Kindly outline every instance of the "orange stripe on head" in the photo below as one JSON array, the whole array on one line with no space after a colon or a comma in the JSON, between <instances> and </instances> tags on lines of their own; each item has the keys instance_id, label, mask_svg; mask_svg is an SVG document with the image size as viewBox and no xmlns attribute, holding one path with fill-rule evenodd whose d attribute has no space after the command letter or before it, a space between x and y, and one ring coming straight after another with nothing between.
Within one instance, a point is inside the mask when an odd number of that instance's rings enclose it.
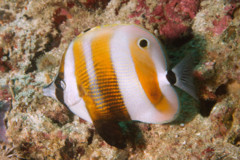
<instances>
[{"instance_id":1,"label":"orange stripe on head","mask_svg":"<svg viewBox=\"0 0 240 160\"><path fill-rule=\"evenodd\" d=\"M170 107L166 99L162 93L159 87L158 79L156 69L154 64L149 54L149 52L148 48L141 48L137 45L138 41L136 40L134 41L133 41L129 44L131 53L135 67L135 69L142 87L144 91L148 98L155 107L161 112L168 112L168 113L172 112Z\"/></svg>"},{"instance_id":2,"label":"orange stripe on head","mask_svg":"<svg viewBox=\"0 0 240 160\"><path fill-rule=\"evenodd\" d=\"M123 98L120 92L116 75L112 63L110 49L110 42L112 35L112 31L110 30L103 30L99 32L98 32L96 36L92 41L91 45L92 51L92 59L95 71L98 86L99 90L99 95L95 97L97 104L96 112L102 116L100 117L104 119L108 119L112 118L116 120L129 120L130 118L127 111L124 103Z\"/></svg>"}]
</instances>

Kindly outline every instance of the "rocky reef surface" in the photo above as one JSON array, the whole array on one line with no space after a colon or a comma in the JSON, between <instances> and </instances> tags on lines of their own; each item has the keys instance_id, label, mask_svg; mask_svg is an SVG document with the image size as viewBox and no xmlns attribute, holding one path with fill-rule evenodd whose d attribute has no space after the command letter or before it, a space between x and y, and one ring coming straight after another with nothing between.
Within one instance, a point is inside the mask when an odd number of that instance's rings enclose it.
<instances>
[{"instance_id":1,"label":"rocky reef surface","mask_svg":"<svg viewBox=\"0 0 240 160\"><path fill-rule=\"evenodd\" d=\"M0 138L1 144L0 159L121 159L189 159L193 160L208 159L240 159L240 2L235 0L121 0L10 0L0 0ZM199 102L195 102L192 98L179 90L183 108L177 120L168 125L135 123L139 128L139 138L134 146L129 146L122 150L109 145L96 133L93 125L88 123L74 115L58 102L42 95L42 87L52 81L57 73L61 57L71 41L75 37L84 30L98 25L113 24L132 23L143 26L159 38L165 46L172 67L189 53L195 56L197 60L194 71L194 75L199 97Z\"/></svg>"}]
</instances>

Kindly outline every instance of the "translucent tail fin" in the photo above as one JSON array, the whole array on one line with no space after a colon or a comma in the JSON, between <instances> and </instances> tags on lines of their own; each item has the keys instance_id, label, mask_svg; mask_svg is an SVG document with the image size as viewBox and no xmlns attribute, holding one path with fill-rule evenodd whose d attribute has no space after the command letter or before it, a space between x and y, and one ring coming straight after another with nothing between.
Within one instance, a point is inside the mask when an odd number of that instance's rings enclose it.
<instances>
[{"instance_id":1,"label":"translucent tail fin","mask_svg":"<svg viewBox=\"0 0 240 160\"><path fill-rule=\"evenodd\" d=\"M191 55L187 55L182 61L175 66L172 70L175 73L176 77L176 83L174 85L181 89L190 95L197 100L198 100L198 96L197 98L195 87L193 81L193 72L194 62L195 60L193 56Z\"/></svg>"}]
</instances>

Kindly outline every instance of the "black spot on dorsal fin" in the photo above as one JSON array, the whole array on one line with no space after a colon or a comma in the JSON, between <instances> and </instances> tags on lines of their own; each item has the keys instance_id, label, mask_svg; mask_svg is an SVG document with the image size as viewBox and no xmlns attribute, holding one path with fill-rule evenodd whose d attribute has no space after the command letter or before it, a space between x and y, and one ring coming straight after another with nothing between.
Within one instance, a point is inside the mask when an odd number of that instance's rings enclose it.
<instances>
[{"instance_id":1,"label":"black spot on dorsal fin","mask_svg":"<svg viewBox=\"0 0 240 160\"><path fill-rule=\"evenodd\" d=\"M171 70L170 69L167 73L166 78L167 76L167 79L171 85L174 85L176 82L176 77L175 73Z\"/></svg>"}]
</instances>

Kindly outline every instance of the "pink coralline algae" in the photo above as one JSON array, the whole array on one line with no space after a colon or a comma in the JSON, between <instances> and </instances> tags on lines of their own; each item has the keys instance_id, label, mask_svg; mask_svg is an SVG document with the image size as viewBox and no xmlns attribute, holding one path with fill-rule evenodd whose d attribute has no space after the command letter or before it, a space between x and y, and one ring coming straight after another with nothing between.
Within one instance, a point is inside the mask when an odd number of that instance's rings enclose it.
<instances>
[{"instance_id":1,"label":"pink coralline algae","mask_svg":"<svg viewBox=\"0 0 240 160\"><path fill-rule=\"evenodd\" d=\"M229 15L227 15L223 17L219 20L214 20L213 22L214 28L209 29L215 34L218 35L222 34L223 31L228 27L229 23L232 19Z\"/></svg>"},{"instance_id":2,"label":"pink coralline algae","mask_svg":"<svg viewBox=\"0 0 240 160\"><path fill-rule=\"evenodd\" d=\"M135 23L139 24L141 22L137 19L141 16L146 18L149 24L157 24L158 28L159 34L169 39L176 39L180 37L181 35L186 33L190 28L191 21L195 16L198 10L199 6L199 0L167 0L159 0L159 1L151 13L150 9L149 11L149 6L147 5L145 0L138 0L138 4L135 11L128 17L136 19Z\"/></svg>"},{"instance_id":3,"label":"pink coralline algae","mask_svg":"<svg viewBox=\"0 0 240 160\"><path fill-rule=\"evenodd\" d=\"M8 86L0 86L0 102L3 101L7 101L11 100L11 94L9 90Z\"/></svg>"},{"instance_id":4,"label":"pink coralline algae","mask_svg":"<svg viewBox=\"0 0 240 160\"><path fill-rule=\"evenodd\" d=\"M214 150L215 151L213 148L209 147L207 148L203 151L202 150L201 154L206 156L207 159L211 159L214 154Z\"/></svg>"},{"instance_id":5,"label":"pink coralline algae","mask_svg":"<svg viewBox=\"0 0 240 160\"><path fill-rule=\"evenodd\" d=\"M233 13L237 6L236 4L232 4L230 5L229 5L224 8L225 14L223 17L219 17L219 20L214 20L212 23L214 27L209 29L211 31L216 35L218 35L222 34L225 29L227 29L227 28L229 24L232 20Z\"/></svg>"},{"instance_id":6,"label":"pink coralline algae","mask_svg":"<svg viewBox=\"0 0 240 160\"><path fill-rule=\"evenodd\" d=\"M64 8L58 8L55 12L53 17L54 19L54 21L53 21L56 27L57 27L61 24L68 19L71 19L72 17L72 15Z\"/></svg>"}]
</instances>

